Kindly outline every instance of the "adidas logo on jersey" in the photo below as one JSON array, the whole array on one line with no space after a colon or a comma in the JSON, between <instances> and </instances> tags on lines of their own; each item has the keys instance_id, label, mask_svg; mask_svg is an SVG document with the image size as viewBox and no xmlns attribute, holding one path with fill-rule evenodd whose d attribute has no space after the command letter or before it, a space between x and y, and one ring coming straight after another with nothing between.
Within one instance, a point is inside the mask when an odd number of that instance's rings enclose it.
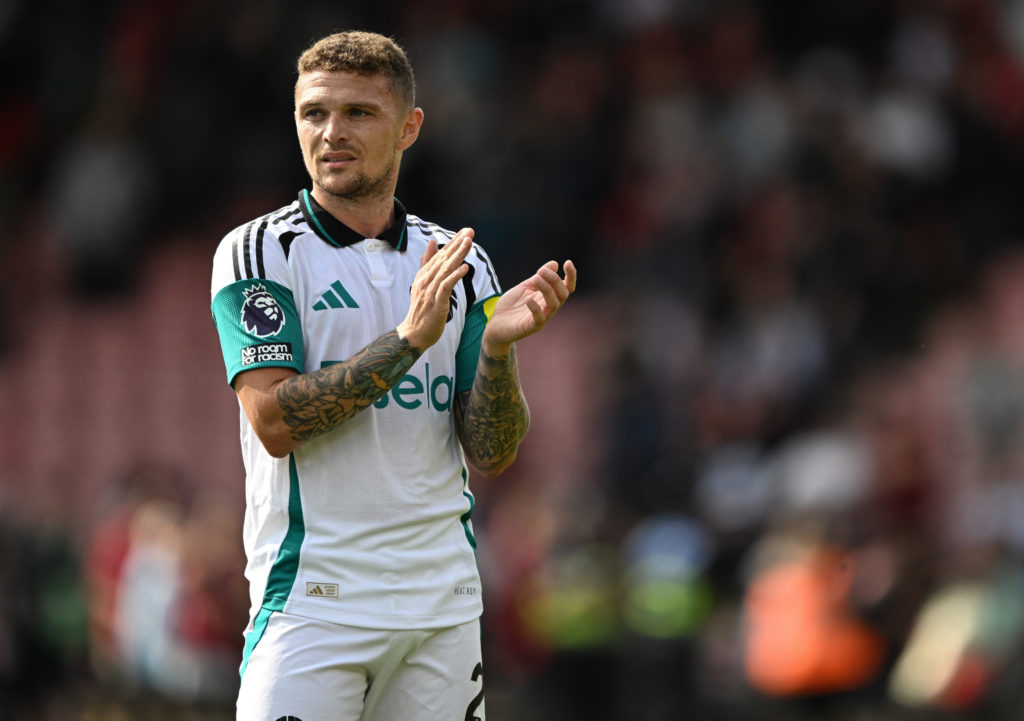
<instances>
[{"instance_id":1,"label":"adidas logo on jersey","mask_svg":"<svg viewBox=\"0 0 1024 721\"><path fill-rule=\"evenodd\" d=\"M337 583L310 582L306 582L306 595L315 597L339 598L339 587Z\"/></svg>"},{"instance_id":2,"label":"adidas logo on jersey","mask_svg":"<svg viewBox=\"0 0 1024 721\"><path fill-rule=\"evenodd\" d=\"M331 284L330 288L321 294L321 299L316 302L313 306L313 310L318 311L331 309L350 308L359 308L359 306L351 295L345 288L339 280Z\"/></svg>"}]
</instances>

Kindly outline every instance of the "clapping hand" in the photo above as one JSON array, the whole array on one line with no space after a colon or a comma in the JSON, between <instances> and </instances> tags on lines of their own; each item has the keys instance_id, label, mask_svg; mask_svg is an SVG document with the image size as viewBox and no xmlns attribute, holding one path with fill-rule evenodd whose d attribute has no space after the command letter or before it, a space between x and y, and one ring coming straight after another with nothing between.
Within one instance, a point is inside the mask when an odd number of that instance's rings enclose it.
<instances>
[{"instance_id":1,"label":"clapping hand","mask_svg":"<svg viewBox=\"0 0 1024 721\"><path fill-rule=\"evenodd\" d=\"M504 293L498 301L483 334L483 349L491 358L506 355L514 342L539 331L557 312L576 288L577 271L571 260L564 261L562 277L558 272L558 263L552 260L542 265L534 275Z\"/></svg>"}]
</instances>

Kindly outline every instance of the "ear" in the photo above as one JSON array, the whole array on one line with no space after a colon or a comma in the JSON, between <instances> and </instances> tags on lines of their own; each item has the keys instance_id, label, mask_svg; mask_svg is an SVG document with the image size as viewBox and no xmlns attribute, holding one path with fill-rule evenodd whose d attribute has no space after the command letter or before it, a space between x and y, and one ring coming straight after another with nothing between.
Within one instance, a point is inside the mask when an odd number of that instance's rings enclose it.
<instances>
[{"instance_id":1,"label":"ear","mask_svg":"<svg viewBox=\"0 0 1024 721\"><path fill-rule=\"evenodd\" d=\"M400 152L408 149L415 142L418 137L424 117L422 109L418 107L413 107L406 115L398 141L397 148Z\"/></svg>"}]
</instances>

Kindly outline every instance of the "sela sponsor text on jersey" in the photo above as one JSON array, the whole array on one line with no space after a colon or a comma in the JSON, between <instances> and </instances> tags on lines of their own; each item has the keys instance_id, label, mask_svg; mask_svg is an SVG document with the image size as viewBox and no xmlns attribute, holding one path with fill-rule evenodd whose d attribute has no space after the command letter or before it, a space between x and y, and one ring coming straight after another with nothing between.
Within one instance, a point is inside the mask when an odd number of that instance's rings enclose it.
<instances>
[{"instance_id":1,"label":"sela sponsor text on jersey","mask_svg":"<svg viewBox=\"0 0 1024 721\"><path fill-rule=\"evenodd\" d=\"M454 386L454 377L444 374L431 377L430 363L422 363L422 378L417 375L407 374L397 381L392 388L373 403L373 407L381 409L388 407L392 402L404 409L411 410L424 406L429 409L444 412L450 410ZM323 361L321 368L336 364L340 361Z\"/></svg>"}]
</instances>

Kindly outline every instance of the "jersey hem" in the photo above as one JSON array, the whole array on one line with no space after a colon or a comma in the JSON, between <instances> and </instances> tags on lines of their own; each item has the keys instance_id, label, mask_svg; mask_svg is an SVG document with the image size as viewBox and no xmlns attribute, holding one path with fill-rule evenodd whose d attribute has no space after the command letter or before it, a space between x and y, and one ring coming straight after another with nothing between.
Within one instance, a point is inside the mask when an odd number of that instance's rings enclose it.
<instances>
[{"instance_id":1,"label":"jersey hem","mask_svg":"<svg viewBox=\"0 0 1024 721\"><path fill-rule=\"evenodd\" d=\"M417 616L404 614L392 616L368 615L353 613L324 613L323 606L290 599L281 611L288 614L336 624L368 629L389 631L444 628L470 622L480 618L483 611L482 603L458 611L436 616Z\"/></svg>"}]
</instances>

